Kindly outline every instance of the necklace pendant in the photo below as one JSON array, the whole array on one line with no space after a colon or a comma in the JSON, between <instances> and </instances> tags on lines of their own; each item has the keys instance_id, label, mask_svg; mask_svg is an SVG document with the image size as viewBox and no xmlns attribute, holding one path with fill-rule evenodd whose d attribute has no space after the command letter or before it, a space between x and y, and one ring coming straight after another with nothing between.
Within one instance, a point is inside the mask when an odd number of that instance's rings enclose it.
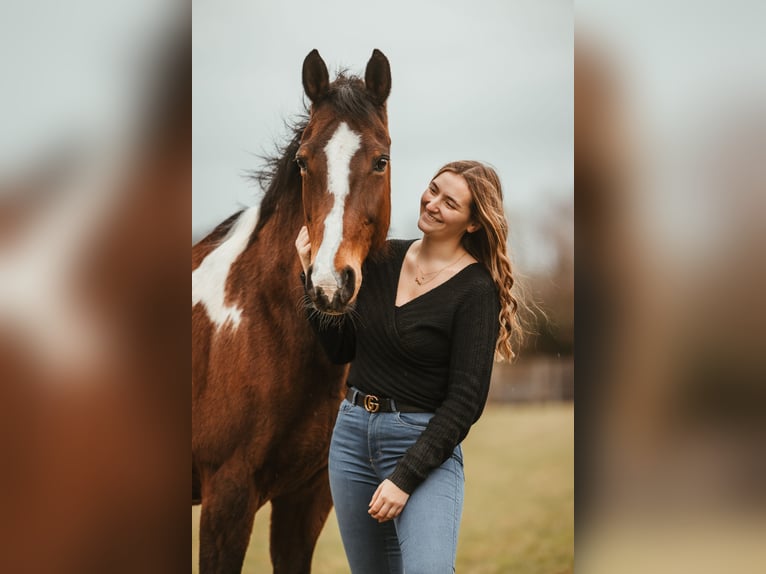
<instances>
[{"instance_id":1,"label":"necklace pendant","mask_svg":"<svg viewBox=\"0 0 766 574\"><path fill-rule=\"evenodd\" d=\"M421 279L419 277L415 277L415 281L418 285L422 285Z\"/></svg>"}]
</instances>

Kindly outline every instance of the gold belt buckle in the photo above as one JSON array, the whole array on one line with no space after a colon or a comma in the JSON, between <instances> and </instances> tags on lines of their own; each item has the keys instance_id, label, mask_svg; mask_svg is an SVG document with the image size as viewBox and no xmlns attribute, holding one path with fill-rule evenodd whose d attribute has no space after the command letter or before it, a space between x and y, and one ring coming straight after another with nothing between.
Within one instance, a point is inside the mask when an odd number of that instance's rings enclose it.
<instances>
[{"instance_id":1,"label":"gold belt buckle","mask_svg":"<svg viewBox=\"0 0 766 574\"><path fill-rule=\"evenodd\" d=\"M379 400L377 396L371 395L366 395L364 399L364 407L367 411L371 413L375 413L379 410L380 406Z\"/></svg>"}]
</instances>

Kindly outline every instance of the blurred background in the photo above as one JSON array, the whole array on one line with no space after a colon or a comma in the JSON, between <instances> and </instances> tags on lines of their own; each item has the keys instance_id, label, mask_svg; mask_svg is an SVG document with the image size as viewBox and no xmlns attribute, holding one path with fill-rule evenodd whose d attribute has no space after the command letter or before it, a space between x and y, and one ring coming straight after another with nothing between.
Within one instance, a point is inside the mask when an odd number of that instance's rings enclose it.
<instances>
[{"instance_id":1,"label":"blurred background","mask_svg":"<svg viewBox=\"0 0 766 574\"><path fill-rule=\"evenodd\" d=\"M191 216L191 38L190 11L180 2L74 0L70 2L3 2L0 8L0 461L0 571L24 573L119 573L188 571L189 409L188 227Z\"/></svg>"},{"instance_id":2,"label":"blurred background","mask_svg":"<svg viewBox=\"0 0 766 574\"><path fill-rule=\"evenodd\" d=\"M583 0L576 8L575 102L576 292L578 356L577 369L578 409L576 427L577 573L755 572L763 569L766 528L766 424L766 358L764 342L766 270L764 266L766 195L766 54L763 43L764 4L755 2L683 1L630 3Z\"/></svg>"}]
</instances>

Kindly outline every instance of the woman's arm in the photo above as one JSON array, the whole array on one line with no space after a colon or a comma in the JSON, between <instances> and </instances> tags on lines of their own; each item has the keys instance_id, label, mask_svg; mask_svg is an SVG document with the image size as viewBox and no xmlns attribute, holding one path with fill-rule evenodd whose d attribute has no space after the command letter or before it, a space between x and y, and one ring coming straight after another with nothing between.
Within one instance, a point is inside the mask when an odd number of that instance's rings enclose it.
<instances>
[{"instance_id":1,"label":"woman's arm","mask_svg":"<svg viewBox=\"0 0 766 574\"><path fill-rule=\"evenodd\" d=\"M487 399L499 326L498 320L499 302L494 285L488 282L481 285L457 309L453 324L449 380L446 397L415 444L411 447L388 478L402 490L410 494L428 475L430 471L439 466L451 455L455 447L464 439L473 423L480 417Z\"/></svg>"}]
</instances>

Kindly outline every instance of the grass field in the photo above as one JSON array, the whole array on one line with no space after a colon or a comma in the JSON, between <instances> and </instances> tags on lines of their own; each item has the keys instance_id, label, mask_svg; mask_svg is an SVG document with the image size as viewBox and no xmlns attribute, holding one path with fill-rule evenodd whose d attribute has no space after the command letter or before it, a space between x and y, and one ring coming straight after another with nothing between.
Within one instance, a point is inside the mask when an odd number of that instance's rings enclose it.
<instances>
[{"instance_id":1,"label":"grass field","mask_svg":"<svg viewBox=\"0 0 766 574\"><path fill-rule=\"evenodd\" d=\"M573 571L573 407L571 403L527 406L490 404L464 443L466 495L458 549L457 572L461 574L565 574ZM345 559L334 513L331 514L315 549L313 574L349 573ZM243 573L271 573L268 551L269 506L265 506L257 515ZM199 506L192 509L192 538L193 572L197 573Z\"/></svg>"}]
</instances>

